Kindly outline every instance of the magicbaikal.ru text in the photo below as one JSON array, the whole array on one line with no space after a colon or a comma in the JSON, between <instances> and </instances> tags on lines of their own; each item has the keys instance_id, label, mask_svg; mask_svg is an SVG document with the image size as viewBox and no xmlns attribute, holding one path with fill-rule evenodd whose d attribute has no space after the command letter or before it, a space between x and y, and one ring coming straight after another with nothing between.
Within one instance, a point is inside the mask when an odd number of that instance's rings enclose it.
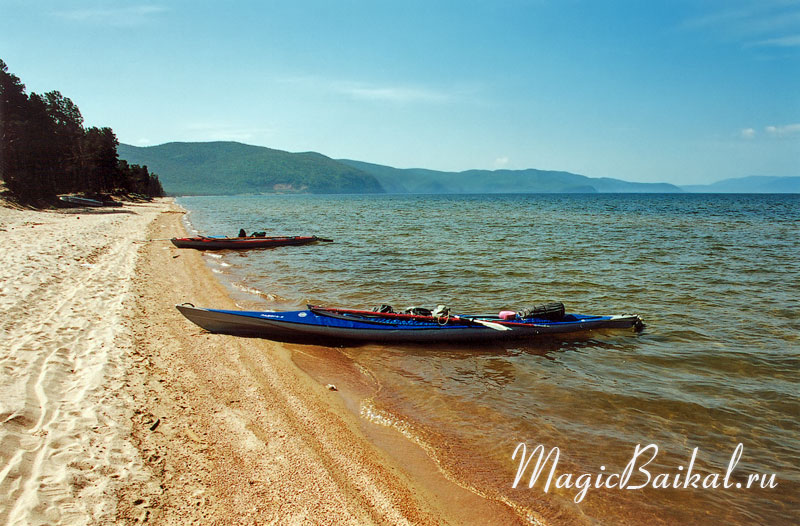
<instances>
[{"instance_id":1,"label":"magicbaikal.ru text","mask_svg":"<svg viewBox=\"0 0 800 526\"><path fill-rule=\"evenodd\" d=\"M678 465L676 473L661 473L654 475L646 468L656 458L659 448L654 443L643 447L637 443L631 459L620 473L606 472L606 467L601 465L599 474L583 473L576 475L572 473L556 474L560 451L558 447L552 447L545 457L545 447L540 444L528 454L526 443L519 443L512 456L512 460L519 458L519 464L512 488L516 488L528 469L531 460L538 454L536 461L531 469L528 487L533 488L549 461L550 468L543 490L548 492L555 478L554 488L578 489L573 501L577 503L582 501L590 488L596 488L637 490L649 487L657 489L705 489L730 488L745 489L753 487L768 488L778 487L774 474L765 474L751 473L738 480L732 478L734 470L742 455L744 445L740 442L733 452L725 473L698 473L693 470L699 448L694 448L687 466Z\"/></svg>"}]
</instances>

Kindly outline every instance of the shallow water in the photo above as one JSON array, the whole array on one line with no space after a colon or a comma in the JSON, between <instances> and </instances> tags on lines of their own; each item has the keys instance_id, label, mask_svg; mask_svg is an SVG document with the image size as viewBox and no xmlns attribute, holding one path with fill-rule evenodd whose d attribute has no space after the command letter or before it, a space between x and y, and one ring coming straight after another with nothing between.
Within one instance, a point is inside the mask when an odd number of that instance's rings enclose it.
<instances>
[{"instance_id":1,"label":"shallow water","mask_svg":"<svg viewBox=\"0 0 800 526\"><path fill-rule=\"evenodd\" d=\"M800 517L798 366L800 362L800 197L793 195L600 195L400 196L254 196L181 198L191 227L206 235L235 235L240 229L268 231L269 235L320 235L336 242L256 251L210 253L205 258L223 280L234 285L242 308L287 309L314 303L367 309L385 302L396 307L448 305L456 312L493 312L560 300L573 312L605 314L638 313L648 325L643 333L604 331L582 336L482 348L369 346L330 348L371 377L380 389L362 403L362 417L396 427L423 445L450 478L486 496L507 502L524 515L560 523L639 524L643 523L792 524ZM657 457L645 467L651 475L670 474L670 488L631 489L587 489L581 502L575 503L579 488L554 488L555 478L564 473L600 475L622 472L638 444L659 446ZM561 450L553 482L545 493L546 469L533 488L529 488L530 467L516 489L511 488L520 462L511 458L519 442ZM719 473L719 485L739 443L744 446L729 488L682 487L694 447L698 449L692 470L703 475ZM751 473L775 474L775 488L744 487ZM628 487L645 483L645 473L635 470ZM651 455L642 455L637 468Z\"/></svg>"}]
</instances>

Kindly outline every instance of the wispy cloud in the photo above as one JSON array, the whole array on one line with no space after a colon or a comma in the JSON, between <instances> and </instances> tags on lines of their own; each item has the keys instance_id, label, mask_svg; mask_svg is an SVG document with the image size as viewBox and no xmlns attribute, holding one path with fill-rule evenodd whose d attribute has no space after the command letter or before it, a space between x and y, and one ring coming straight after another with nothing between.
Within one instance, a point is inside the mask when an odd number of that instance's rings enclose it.
<instances>
[{"instance_id":1,"label":"wispy cloud","mask_svg":"<svg viewBox=\"0 0 800 526\"><path fill-rule=\"evenodd\" d=\"M185 128L193 140L216 141L238 141L242 142L258 140L274 135L274 130L270 128L254 127L241 127L233 125L202 122L188 123Z\"/></svg>"},{"instance_id":2,"label":"wispy cloud","mask_svg":"<svg viewBox=\"0 0 800 526\"><path fill-rule=\"evenodd\" d=\"M744 139L751 139L755 138L756 134L756 133L755 129L751 128L745 128L740 131L740 137Z\"/></svg>"},{"instance_id":3,"label":"wispy cloud","mask_svg":"<svg viewBox=\"0 0 800 526\"><path fill-rule=\"evenodd\" d=\"M793 124L779 125L768 125L763 128L764 135L769 138L781 138L800 137L800 123L791 123ZM745 128L740 130L739 137L743 139L750 140L754 139L760 135L755 128Z\"/></svg>"},{"instance_id":4,"label":"wispy cloud","mask_svg":"<svg viewBox=\"0 0 800 526\"><path fill-rule=\"evenodd\" d=\"M510 160L507 156L503 156L496 159L495 158L494 165L495 169L502 169L508 166Z\"/></svg>"},{"instance_id":5,"label":"wispy cloud","mask_svg":"<svg viewBox=\"0 0 800 526\"><path fill-rule=\"evenodd\" d=\"M778 126L768 126L764 129L769 136L782 138L792 136L800 135L800 122L795 124L791 124Z\"/></svg>"},{"instance_id":6,"label":"wispy cloud","mask_svg":"<svg viewBox=\"0 0 800 526\"><path fill-rule=\"evenodd\" d=\"M434 88L412 84L381 84L351 81L344 81L301 76L283 78L282 82L299 86L315 91L345 96L351 99L365 101L385 102L399 104L426 103L445 103L452 102L458 97L456 93Z\"/></svg>"},{"instance_id":7,"label":"wispy cloud","mask_svg":"<svg viewBox=\"0 0 800 526\"><path fill-rule=\"evenodd\" d=\"M717 32L725 38L737 41L748 47L794 47L800 45L800 0L742 0L721 3L724 7L685 20L682 25L687 29Z\"/></svg>"},{"instance_id":8,"label":"wispy cloud","mask_svg":"<svg viewBox=\"0 0 800 526\"><path fill-rule=\"evenodd\" d=\"M358 84L344 84L333 87L335 90L356 99L400 103L411 103L420 102L433 103L446 102L450 100L450 95L443 92L428 88L397 85L399 86L385 86Z\"/></svg>"},{"instance_id":9,"label":"wispy cloud","mask_svg":"<svg viewBox=\"0 0 800 526\"><path fill-rule=\"evenodd\" d=\"M753 43L752 46L783 47L800 47L800 34L796 35L778 38L774 38L758 41Z\"/></svg>"},{"instance_id":10,"label":"wispy cloud","mask_svg":"<svg viewBox=\"0 0 800 526\"><path fill-rule=\"evenodd\" d=\"M54 16L67 20L85 23L110 25L115 26L137 26L145 23L151 20L158 15L168 11L166 7L155 5L136 5L132 6L104 7L64 10L53 12Z\"/></svg>"}]
</instances>

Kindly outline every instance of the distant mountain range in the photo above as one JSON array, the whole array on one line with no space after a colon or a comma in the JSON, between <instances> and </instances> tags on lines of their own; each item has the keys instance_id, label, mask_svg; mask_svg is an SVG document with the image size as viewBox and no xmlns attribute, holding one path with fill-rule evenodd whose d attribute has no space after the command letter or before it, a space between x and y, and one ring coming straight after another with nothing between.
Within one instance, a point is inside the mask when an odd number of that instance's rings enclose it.
<instances>
[{"instance_id":1,"label":"distant mountain range","mask_svg":"<svg viewBox=\"0 0 800 526\"><path fill-rule=\"evenodd\" d=\"M119 157L131 164L146 165L151 172L157 174L166 192L173 195L221 195L259 193L562 193L658 193L703 192L779 193L800 192L800 177L752 177L721 181L712 185L697 185L681 187L666 183L638 183L609 178L593 178L563 171L523 170L470 170L462 172L447 172L422 169L401 169L353 160L335 160L315 152L293 153L234 142L217 142L195 143L174 142L150 147L139 147L123 144L118 147Z\"/></svg>"},{"instance_id":2,"label":"distant mountain range","mask_svg":"<svg viewBox=\"0 0 800 526\"><path fill-rule=\"evenodd\" d=\"M173 142L151 147L137 147L120 143L118 149L119 157L131 164L146 165L152 173L158 174L166 193L174 195L223 195L260 193L383 193L383 188L373 176L317 153L293 153L234 142L217 142L195 143Z\"/></svg>"},{"instance_id":3,"label":"distant mountain range","mask_svg":"<svg viewBox=\"0 0 800 526\"><path fill-rule=\"evenodd\" d=\"M521 170L471 170L460 172L446 172L423 169L401 169L351 160L339 160L343 163L375 176L386 191L390 193L612 193L648 193L681 192L681 188L665 183L634 183L608 178L592 178L572 173L560 171L546 171L533 169Z\"/></svg>"},{"instance_id":4,"label":"distant mountain range","mask_svg":"<svg viewBox=\"0 0 800 526\"><path fill-rule=\"evenodd\" d=\"M708 185L689 185L680 187L686 192L717 193L800 193L800 177L751 176L747 177L727 179Z\"/></svg>"}]
</instances>

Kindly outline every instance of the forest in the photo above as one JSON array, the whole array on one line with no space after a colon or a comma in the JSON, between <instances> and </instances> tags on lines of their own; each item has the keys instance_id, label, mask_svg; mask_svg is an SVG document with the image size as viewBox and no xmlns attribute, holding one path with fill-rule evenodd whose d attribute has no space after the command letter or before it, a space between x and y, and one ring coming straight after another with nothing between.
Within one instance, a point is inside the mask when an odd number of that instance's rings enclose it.
<instances>
[{"instance_id":1,"label":"forest","mask_svg":"<svg viewBox=\"0 0 800 526\"><path fill-rule=\"evenodd\" d=\"M149 173L147 167L129 163L119 159L117 148L120 143L110 127L84 127L84 121L78 106L58 91L26 94L25 86L18 77L9 72L5 62L0 59L0 125L2 134L0 142L0 178L4 182L7 196L19 203L44 207L57 201L58 194L79 194L94 198L109 196L154 197L165 195L157 175Z\"/></svg>"}]
</instances>

